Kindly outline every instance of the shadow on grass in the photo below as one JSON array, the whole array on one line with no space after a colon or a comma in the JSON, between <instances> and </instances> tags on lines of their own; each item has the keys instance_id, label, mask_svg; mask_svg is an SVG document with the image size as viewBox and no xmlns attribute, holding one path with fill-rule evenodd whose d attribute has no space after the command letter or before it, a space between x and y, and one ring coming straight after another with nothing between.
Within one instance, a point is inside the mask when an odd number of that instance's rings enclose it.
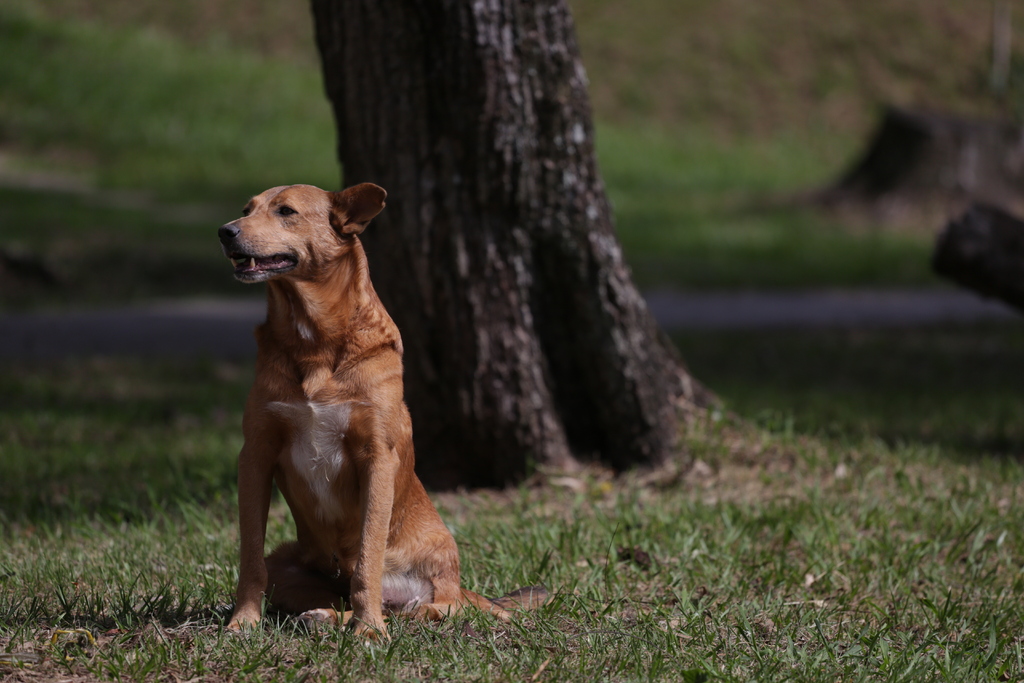
<instances>
[{"instance_id":1,"label":"shadow on grass","mask_svg":"<svg viewBox=\"0 0 1024 683\"><path fill-rule=\"evenodd\" d=\"M773 429L789 429L844 440L878 437L892 444L937 446L953 456L1024 456L1024 322L997 325L865 330L724 332L676 335L676 341L696 377L717 391L730 408Z\"/></svg>"},{"instance_id":2,"label":"shadow on grass","mask_svg":"<svg viewBox=\"0 0 1024 683\"><path fill-rule=\"evenodd\" d=\"M151 362L121 359L94 359L43 364L8 364L0 369L0 518L5 524L97 516L116 520L143 517L181 501L233 505L235 485L235 459L242 442L241 414L252 375L252 366L204 360ZM849 444L869 437L907 446L938 447L951 457L1020 456L1024 453L1024 324L1011 324L907 330L692 333L675 337L694 374L720 394L730 408L770 429L817 434Z\"/></svg>"},{"instance_id":3,"label":"shadow on grass","mask_svg":"<svg viewBox=\"0 0 1024 683\"><path fill-rule=\"evenodd\" d=\"M200 361L155 363L138 360L95 359L44 364L9 364L0 371L0 429L3 455L0 465L0 522L50 521L94 515L115 520L127 520L184 501L233 504L235 485L235 460L241 444L241 412L251 377L251 367L223 362Z\"/></svg>"}]
</instances>

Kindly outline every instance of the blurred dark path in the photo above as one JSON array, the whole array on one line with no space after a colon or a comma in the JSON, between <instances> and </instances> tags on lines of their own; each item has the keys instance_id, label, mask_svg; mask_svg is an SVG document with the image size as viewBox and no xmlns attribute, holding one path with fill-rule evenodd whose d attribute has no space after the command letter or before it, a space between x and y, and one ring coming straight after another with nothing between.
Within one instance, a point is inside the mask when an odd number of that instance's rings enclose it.
<instances>
[{"instance_id":1,"label":"blurred dark path","mask_svg":"<svg viewBox=\"0 0 1024 683\"><path fill-rule=\"evenodd\" d=\"M132 307L61 312L11 313L0 315L0 358L7 359L100 355L243 358L255 355L254 326L263 320L265 303L262 299L217 299L164 302ZM646 293L648 304L661 325L668 330L701 330L848 327L906 327L945 323L969 323L1019 319L1017 312L996 301L983 299L967 291L938 289L904 290L834 290L783 292L691 292L655 291Z\"/></svg>"},{"instance_id":2,"label":"blurred dark path","mask_svg":"<svg viewBox=\"0 0 1024 683\"><path fill-rule=\"evenodd\" d=\"M844 327L885 327L918 326L945 323L968 323L1019 319L1019 312L996 300L983 298L967 290L933 289L837 290L808 291L692 292L653 291L645 293L648 304L659 323L667 330L701 330Z\"/></svg>"},{"instance_id":3,"label":"blurred dark path","mask_svg":"<svg viewBox=\"0 0 1024 683\"><path fill-rule=\"evenodd\" d=\"M0 359L33 358L58 358L68 356L110 355L141 356L242 358L255 355L254 326L263 320L266 303L263 299L241 300L220 299L156 303L144 306L72 311L4 314L0 315Z\"/></svg>"}]
</instances>

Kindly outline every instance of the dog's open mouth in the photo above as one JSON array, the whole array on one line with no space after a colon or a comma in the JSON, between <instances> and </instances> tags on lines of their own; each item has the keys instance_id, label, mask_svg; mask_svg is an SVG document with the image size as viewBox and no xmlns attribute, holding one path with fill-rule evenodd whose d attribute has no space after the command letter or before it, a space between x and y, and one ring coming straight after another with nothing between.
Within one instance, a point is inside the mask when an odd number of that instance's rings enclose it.
<instances>
[{"instance_id":1,"label":"dog's open mouth","mask_svg":"<svg viewBox=\"0 0 1024 683\"><path fill-rule=\"evenodd\" d=\"M258 256L240 253L232 253L228 256L235 268L234 275L237 279L244 281L260 281L268 278L273 275L280 274L291 270L297 266L297 259L291 254L278 254L270 256Z\"/></svg>"}]
</instances>

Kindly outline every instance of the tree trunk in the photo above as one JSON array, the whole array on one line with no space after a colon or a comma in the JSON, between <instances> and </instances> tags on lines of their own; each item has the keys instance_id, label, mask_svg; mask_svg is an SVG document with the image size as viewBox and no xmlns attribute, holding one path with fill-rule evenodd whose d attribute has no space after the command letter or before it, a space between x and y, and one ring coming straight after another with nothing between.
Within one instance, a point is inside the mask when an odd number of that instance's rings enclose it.
<instances>
[{"instance_id":1,"label":"tree trunk","mask_svg":"<svg viewBox=\"0 0 1024 683\"><path fill-rule=\"evenodd\" d=\"M565 0L312 0L327 92L334 108L346 185L370 180L388 189L388 206L364 235L374 283L405 338L406 398L412 411L420 476L434 485L500 485L521 477L533 465L563 467L594 458L617 468L660 462L678 448L680 406L702 401L704 396L649 313L630 276L614 234L609 207L595 161L590 108L571 17Z\"/></svg>"},{"instance_id":2,"label":"tree trunk","mask_svg":"<svg viewBox=\"0 0 1024 683\"><path fill-rule=\"evenodd\" d=\"M899 201L914 203L936 200L965 207L971 200L1016 207L1024 206L1024 131L1019 124L1006 121L971 120L948 114L890 108L886 112L866 150L836 184L818 195L818 199L829 205L846 202L871 203Z\"/></svg>"},{"instance_id":3,"label":"tree trunk","mask_svg":"<svg viewBox=\"0 0 1024 683\"><path fill-rule=\"evenodd\" d=\"M963 216L950 222L938 238L932 264L936 272L986 296L1000 299L1024 312L1024 222L998 208L976 203Z\"/></svg>"}]
</instances>

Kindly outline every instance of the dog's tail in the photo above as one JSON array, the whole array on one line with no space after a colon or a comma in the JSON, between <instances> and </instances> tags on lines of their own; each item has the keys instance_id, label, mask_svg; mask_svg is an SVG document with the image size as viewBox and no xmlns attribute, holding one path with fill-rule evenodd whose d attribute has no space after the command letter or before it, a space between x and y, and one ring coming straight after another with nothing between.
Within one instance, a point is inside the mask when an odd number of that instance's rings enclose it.
<instances>
[{"instance_id":1,"label":"dog's tail","mask_svg":"<svg viewBox=\"0 0 1024 683\"><path fill-rule=\"evenodd\" d=\"M466 589L461 590L464 601L471 604L503 621L508 621L510 617L509 611L533 610L539 608L549 600L549 592L542 586L531 586L518 589L496 599L491 599L480 595Z\"/></svg>"},{"instance_id":2,"label":"dog's tail","mask_svg":"<svg viewBox=\"0 0 1024 683\"><path fill-rule=\"evenodd\" d=\"M550 598L549 591L543 586L529 586L514 590L501 597L491 600L491 602L506 610L514 610L525 611L534 610L542 606L548 602Z\"/></svg>"}]
</instances>

